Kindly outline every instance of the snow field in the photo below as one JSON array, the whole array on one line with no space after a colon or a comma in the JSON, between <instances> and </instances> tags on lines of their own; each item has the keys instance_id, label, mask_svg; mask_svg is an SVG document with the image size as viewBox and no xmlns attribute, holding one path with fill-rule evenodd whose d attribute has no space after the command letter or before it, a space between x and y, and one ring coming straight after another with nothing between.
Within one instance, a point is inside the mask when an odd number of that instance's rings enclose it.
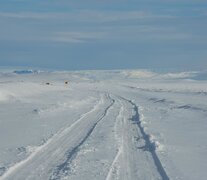
<instances>
[{"instance_id":1,"label":"snow field","mask_svg":"<svg viewBox=\"0 0 207 180\"><path fill-rule=\"evenodd\" d=\"M204 180L206 176L207 152L206 134L207 123L206 82L186 79L192 76L192 73L188 73L160 75L146 71L138 72L130 71L89 72L61 72L41 73L1 76L0 87L0 180L18 180L26 179L30 180L85 179L115 180L156 179L199 179ZM67 79L71 80L68 85L63 84ZM49 86L45 82L50 82Z\"/></svg>"}]
</instances>

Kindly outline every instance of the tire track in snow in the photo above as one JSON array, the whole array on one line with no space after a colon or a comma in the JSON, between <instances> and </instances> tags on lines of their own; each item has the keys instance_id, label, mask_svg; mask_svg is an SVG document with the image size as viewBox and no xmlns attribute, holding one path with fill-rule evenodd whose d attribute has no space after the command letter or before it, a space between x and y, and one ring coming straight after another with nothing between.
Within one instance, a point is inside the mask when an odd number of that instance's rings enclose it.
<instances>
[{"instance_id":1,"label":"tire track in snow","mask_svg":"<svg viewBox=\"0 0 207 180\"><path fill-rule=\"evenodd\" d=\"M122 122L120 121L122 121L123 113L124 108L123 105L122 105L118 115L116 119L115 126L115 128L116 138L118 142L118 147L119 145L117 153L112 163L106 178L106 180L113 180L118 179L119 169L119 165L118 161L120 157L123 150L123 137L121 137L121 139L122 140L118 139L119 134L118 136L118 131L121 129L119 129L120 127L118 126L122 126Z\"/></svg>"},{"instance_id":2,"label":"tire track in snow","mask_svg":"<svg viewBox=\"0 0 207 180\"><path fill-rule=\"evenodd\" d=\"M50 180L57 180L62 178L62 175L68 175L69 168L69 164L74 160L80 148L89 137L91 135L95 128L98 124L107 114L108 110L112 107L115 102L114 98L113 100L107 93L107 97L111 100L111 104L105 109L102 115L91 128L86 135L78 145L73 148L73 149L68 152L67 153L67 157L65 161L61 164L57 166L56 170L55 170L50 178Z\"/></svg>"},{"instance_id":3,"label":"tire track in snow","mask_svg":"<svg viewBox=\"0 0 207 180\"><path fill-rule=\"evenodd\" d=\"M102 106L106 105L105 99L111 98L107 95L103 95L107 97L102 97L98 104L93 107L93 109L84 114L75 122L73 124L54 135L54 136L43 145L38 147L29 157L13 166L8 170L4 174L4 175L0 177L0 180L11 179L19 180L26 179L48 179L48 176L50 176L51 171L62 158L67 151L69 147L67 146L71 146L71 148L74 155L75 149L79 149L77 147L84 143L84 142L91 133L95 127L98 122L92 118L100 115L99 113ZM98 120L99 122L105 116L108 110L113 104L112 101L106 108ZM84 130L74 137L74 140L68 137L73 136L76 130ZM89 128L89 131L86 133L85 129ZM78 140L82 141L76 146ZM83 137L80 137L85 134L87 135Z\"/></svg>"},{"instance_id":4,"label":"tire track in snow","mask_svg":"<svg viewBox=\"0 0 207 180\"><path fill-rule=\"evenodd\" d=\"M161 162L156 153L154 145L151 142L149 136L144 130L144 129L141 125L138 109L137 105L130 100L123 98L125 97L119 97L122 99L125 101L126 101L132 105L135 113L136 114L132 116L131 120L134 121L137 125L142 135L142 139L143 138L145 142L145 146L143 148L144 150L148 150L151 154L155 165L157 169L157 170L162 178L164 180L169 180L169 178Z\"/></svg>"},{"instance_id":5,"label":"tire track in snow","mask_svg":"<svg viewBox=\"0 0 207 180\"><path fill-rule=\"evenodd\" d=\"M58 136L59 138L65 134L66 132L67 131L71 129L85 117L89 114L93 112L97 107L100 102L96 104L92 109L85 113L81 115L81 117L69 126L70 127L64 128L62 129L51 137L47 142L42 145L37 147L35 150L30 156L23 160L17 163L13 166L11 166L1 177L0 175L0 180L3 180L7 178L11 174L15 171L20 168L25 164L35 157L36 155L44 149L48 147L53 140L54 139Z\"/></svg>"},{"instance_id":6,"label":"tire track in snow","mask_svg":"<svg viewBox=\"0 0 207 180\"><path fill-rule=\"evenodd\" d=\"M61 179L71 179L76 180L83 179L87 180L92 179L100 179L104 180L107 174L118 148L115 137L114 138L115 127L114 125L119 114L121 106L120 105L115 97L110 95L115 101L113 106L109 110L104 119L99 122L91 134L84 143L78 150L75 156L71 160L68 166L68 173L62 174Z\"/></svg>"}]
</instances>

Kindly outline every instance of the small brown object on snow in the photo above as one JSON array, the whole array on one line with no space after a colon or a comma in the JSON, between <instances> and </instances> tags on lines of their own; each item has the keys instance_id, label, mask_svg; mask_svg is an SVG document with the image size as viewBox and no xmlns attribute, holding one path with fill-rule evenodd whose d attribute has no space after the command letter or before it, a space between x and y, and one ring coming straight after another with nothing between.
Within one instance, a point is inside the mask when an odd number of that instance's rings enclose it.
<instances>
[{"instance_id":1,"label":"small brown object on snow","mask_svg":"<svg viewBox=\"0 0 207 180\"><path fill-rule=\"evenodd\" d=\"M48 82L44 84L49 85L51 84Z\"/></svg>"},{"instance_id":2,"label":"small brown object on snow","mask_svg":"<svg viewBox=\"0 0 207 180\"><path fill-rule=\"evenodd\" d=\"M68 84L70 82L66 81L65 80L65 84Z\"/></svg>"}]
</instances>

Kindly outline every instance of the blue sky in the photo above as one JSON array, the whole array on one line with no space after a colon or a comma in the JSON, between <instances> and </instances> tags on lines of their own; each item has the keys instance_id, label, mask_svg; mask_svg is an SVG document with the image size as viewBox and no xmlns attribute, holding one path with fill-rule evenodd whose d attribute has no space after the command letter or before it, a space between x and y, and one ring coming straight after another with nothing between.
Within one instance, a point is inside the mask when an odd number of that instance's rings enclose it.
<instances>
[{"instance_id":1,"label":"blue sky","mask_svg":"<svg viewBox=\"0 0 207 180\"><path fill-rule=\"evenodd\" d=\"M156 69L207 69L207 2L203 0L103 0L17 0L0 0L0 66L23 66L70 70L89 69L133 69L137 68Z\"/></svg>"}]
</instances>

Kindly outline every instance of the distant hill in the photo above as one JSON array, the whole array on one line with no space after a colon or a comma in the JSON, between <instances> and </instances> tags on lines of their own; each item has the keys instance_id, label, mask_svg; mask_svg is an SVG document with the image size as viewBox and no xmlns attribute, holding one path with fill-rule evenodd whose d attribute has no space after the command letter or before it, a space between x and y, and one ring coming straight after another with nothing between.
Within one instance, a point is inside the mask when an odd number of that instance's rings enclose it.
<instances>
[{"instance_id":1,"label":"distant hill","mask_svg":"<svg viewBox=\"0 0 207 180\"><path fill-rule=\"evenodd\" d=\"M30 74L39 73L39 71L35 70L17 70L13 71L13 73L18 74Z\"/></svg>"}]
</instances>

